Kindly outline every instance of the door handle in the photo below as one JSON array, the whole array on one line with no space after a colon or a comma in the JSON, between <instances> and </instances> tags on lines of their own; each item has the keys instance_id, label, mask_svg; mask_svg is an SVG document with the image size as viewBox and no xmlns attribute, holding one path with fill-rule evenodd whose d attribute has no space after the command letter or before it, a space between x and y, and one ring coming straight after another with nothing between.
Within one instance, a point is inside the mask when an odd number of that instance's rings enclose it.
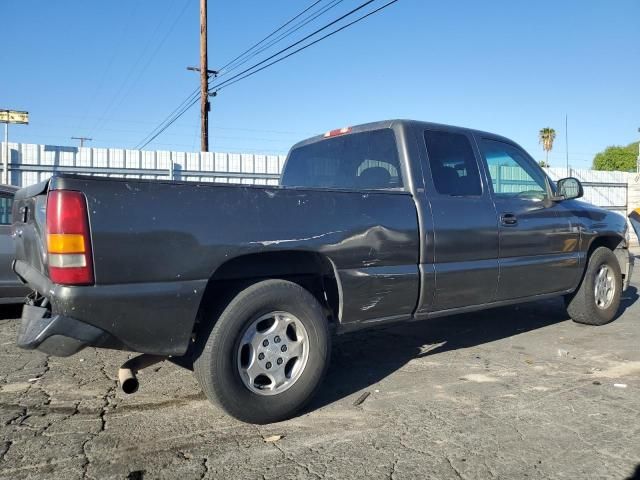
<instances>
[{"instance_id":1,"label":"door handle","mask_svg":"<svg viewBox=\"0 0 640 480\"><path fill-rule=\"evenodd\" d=\"M518 222L516 215L512 213L503 213L500 218L501 220L501 224L505 226L516 226Z\"/></svg>"}]
</instances>

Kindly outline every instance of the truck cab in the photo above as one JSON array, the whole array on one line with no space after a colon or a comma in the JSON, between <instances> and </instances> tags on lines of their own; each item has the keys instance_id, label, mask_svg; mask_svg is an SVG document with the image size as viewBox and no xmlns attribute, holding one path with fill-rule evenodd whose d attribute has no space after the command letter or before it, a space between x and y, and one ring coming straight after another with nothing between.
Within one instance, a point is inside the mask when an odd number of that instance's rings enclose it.
<instances>
[{"instance_id":1,"label":"truck cab","mask_svg":"<svg viewBox=\"0 0 640 480\"><path fill-rule=\"evenodd\" d=\"M412 196L419 225L419 254L416 272L420 278L415 310L410 313L412 318L419 319L511 303L553 295L568 295L575 290L582 277L589 252L599 246L606 246L613 251L618 250L623 282L627 285L630 272L626 240L626 223L624 217L575 199L582 196L582 186L575 178L559 181L562 192L525 150L507 138L482 131L418 121L389 121L349 128L337 129L294 146L288 159L296 166L285 169L281 184L289 187L355 188L374 177L376 182L365 186L388 192L408 193ZM362 163L350 169L359 174L352 179L348 174L329 174L332 162L339 162L344 169L352 156ZM303 167L306 162L325 173L324 181L313 170ZM365 154L361 145L371 150ZM330 177L341 183L332 184Z\"/></svg>"}]
</instances>

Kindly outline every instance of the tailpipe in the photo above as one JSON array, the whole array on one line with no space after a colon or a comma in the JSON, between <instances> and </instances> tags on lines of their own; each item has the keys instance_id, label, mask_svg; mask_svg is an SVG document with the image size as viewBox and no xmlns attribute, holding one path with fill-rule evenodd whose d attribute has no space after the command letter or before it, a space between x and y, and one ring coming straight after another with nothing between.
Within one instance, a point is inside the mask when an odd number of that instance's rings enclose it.
<instances>
[{"instance_id":1,"label":"tailpipe","mask_svg":"<svg viewBox=\"0 0 640 480\"><path fill-rule=\"evenodd\" d=\"M135 373L143 369L167 359L168 357L148 354L142 354L130 359L121 366L118 372L118 378L120 387L123 392L127 394L133 394L139 389L139 383Z\"/></svg>"}]
</instances>

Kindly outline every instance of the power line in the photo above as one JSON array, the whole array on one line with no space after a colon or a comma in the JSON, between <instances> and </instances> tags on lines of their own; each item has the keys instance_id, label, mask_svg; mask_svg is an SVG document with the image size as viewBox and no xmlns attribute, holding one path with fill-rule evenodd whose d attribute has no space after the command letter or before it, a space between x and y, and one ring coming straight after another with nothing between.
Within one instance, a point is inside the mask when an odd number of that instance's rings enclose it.
<instances>
[{"instance_id":1,"label":"power line","mask_svg":"<svg viewBox=\"0 0 640 480\"><path fill-rule=\"evenodd\" d=\"M315 13L302 20L290 28L261 48L255 51L242 60L238 62L218 77L220 77L228 74L245 64L252 59L294 33L302 28L336 6L337 6L345 0L332 0L332 2Z\"/></svg>"},{"instance_id":2,"label":"power line","mask_svg":"<svg viewBox=\"0 0 640 480\"><path fill-rule=\"evenodd\" d=\"M368 0L362 4L321 28L265 59L211 88L216 93L220 90L238 82L255 74L298 53L339 32L371 16L397 2L399 0L392 0L378 8L335 30L299 48L292 52L265 65L263 64L274 58L342 20L377 0ZM140 142L136 148L141 149L150 143L167 129L194 105L198 100L197 89L193 94L188 97L155 129ZM254 70L261 65L262 67Z\"/></svg>"},{"instance_id":3,"label":"power line","mask_svg":"<svg viewBox=\"0 0 640 480\"><path fill-rule=\"evenodd\" d=\"M291 23L308 11L324 0L316 0L316 1L282 25L258 42L218 69L221 72L229 66L248 53L270 38Z\"/></svg>"},{"instance_id":4,"label":"power line","mask_svg":"<svg viewBox=\"0 0 640 480\"><path fill-rule=\"evenodd\" d=\"M146 62L135 78L114 108L118 109L131 93L133 89L138 83L143 75L149 67L158 54L169 37L173 32L175 28L187 10L190 4L190 0L186 0L181 10L156 46L156 47L148 58Z\"/></svg>"},{"instance_id":5,"label":"power line","mask_svg":"<svg viewBox=\"0 0 640 480\"><path fill-rule=\"evenodd\" d=\"M191 103L197 96L199 89L197 88L184 100L155 128L137 145L146 145L151 137L155 138L155 133L160 130L164 130L164 126L171 121L173 117L178 111L181 111L180 115L182 115L185 111L180 110L186 105L189 104L187 109L191 107ZM308 7L285 23L248 49L224 65L220 70L224 69L257 47L265 41L307 12L323 0L317 0Z\"/></svg>"},{"instance_id":6,"label":"power line","mask_svg":"<svg viewBox=\"0 0 640 480\"><path fill-rule=\"evenodd\" d=\"M392 0L384 5L368 13L345 25L303 46L276 60L265 65L258 69L244 75L240 74L236 75L225 81L212 87L215 94L222 89L249 77L300 52L329 37L357 23L397 2L399 0ZM264 62L261 62L244 71L247 72Z\"/></svg>"},{"instance_id":7,"label":"power line","mask_svg":"<svg viewBox=\"0 0 640 480\"><path fill-rule=\"evenodd\" d=\"M197 94L194 99L188 104L184 107L171 119L161 128L154 133L151 134L142 141L141 141L138 147L137 145L136 149L141 149L150 143L162 133L176 121L193 106L197 103L200 97Z\"/></svg>"},{"instance_id":8,"label":"power line","mask_svg":"<svg viewBox=\"0 0 640 480\"><path fill-rule=\"evenodd\" d=\"M184 100L155 128L144 138L136 146L137 150L143 148L164 131L189 109L194 105L198 97L199 89L196 89ZM277 29L264 39L246 51L244 52L250 51L265 40L302 15L319 3L320 2L316 2L312 5ZM344 16L327 25L323 29L351 14L375 0L370 0L363 5L348 13ZM229 65L238 58L243 56L244 53L234 59L221 68L224 68ZM334 0L333 4L328 7L331 8L341 1L343 0ZM311 34L314 35L322 30L321 29ZM326 8L320 11L323 14ZM276 55L283 53L280 50ZM302 41L310 37L306 36ZM318 17L317 16L312 18L314 19ZM274 57L269 57L267 60Z\"/></svg>"},{"instance_id":9,"label":"power line","mask_svg":"<svg viewBox=\"0 0 640 480\"><path fill-rule=\"evenodd\" d=\"M308 39L313 36L339 22L345 18L364 8L377 0L369 0L322 27L309 34L300 40L279 51L272 55L237 74L213 87L219 90L221 86L232 81L253 69L265 63ZM289 55L282 58L287 58Z\"/></svg>"},{"instance_id":10,"label":"power line","mask_svg":"<svg viewBox=\"0 0 640 480\"><path fill-rule=\"evenodd\" d=\"M74 140L79 140L79 144L80 148L83 148L86 141L93 141L93 138L81 136L77 137L76 136L72 136L71 139Z\"/></svg>"},{"instance_id":11,"label":"power line","mask_svg":"<svg viewBox=\"0 0 640 480\"><path fill-rule=\"evenodd\" d=\"M189 109L198 99L199 88L197 88L184 100L158 125L149 133L136 145L135 149L140 149L144 146L150 142L146 141L152 136L168 122L170 121L172 117L186 105L189 104Z\"/></svg>"},{"instance_id":12,"label":"power line","mask_svg":"<svg viewBox=\"0 0 640 480\"><path fill-rule=\"evenodd\" d=\"M122 23L122 28L118 37L118 41L112 53L102 74L99 79L92 95L85 106L82 120L79 125L84 125L88 112L89 108L93 105L101 92L108 74L110 71L115 59L118 57L123 44L126 37L125 33L129 32L137 13L140 3L135 2L127 17L125 17L129 20Z\"/></svg>"},{"instance_id":13,"label":"power line","mask_svg":"<svg viewBox=\"0 0 640 480\"><path fill-rule=\"evenodd\" d=\"M263 129L228 126L223 126L220 124L211 124L209 129L226 130L255 132L288 135L311 135L315 133L310 131L303 131ZM113 118L113 122L120 124L145 125L157 125L157 121L153 121L133 120L129 118ZM64 126L59 122L55 123L48 123L38 122L39 127L53 127L46 129L49 131L56 128L63 129L65 132L69 126ZM143 133L143 131L129 128L125 129L104 128L103 131L116 132ZM61 114L57 117L73 119L84 119L84 115L77 115ZM197 127L197 121L191 125L183 127L190 129ZM89 120L97 118L89 116L86 118Z\"/></svg>"},{"instance_id":14,"label":"power line","mask_svg":"<svg viewBox=\"0 0 640 480\"><path fill-rule=\"evenodd\" d=\"M117 109L124 101L130 93L132 88L137 84L141 77L158 53L186 11L190 3L190 0L186 0L182 8L162 37L156 46L155 50L149 55L146 62L135 78L132 83L129 83L137 69L147 54L147 52L152 45L151 38L155 38L156 34L161 32L161 27L170 16L172 12L169 10L163 19L157 26L141 54L137 59L120 86L116 94L99 119L92 128L97 131L104 125L104 121L109 113L115 108Z\"/></svg>"}]
</instances>

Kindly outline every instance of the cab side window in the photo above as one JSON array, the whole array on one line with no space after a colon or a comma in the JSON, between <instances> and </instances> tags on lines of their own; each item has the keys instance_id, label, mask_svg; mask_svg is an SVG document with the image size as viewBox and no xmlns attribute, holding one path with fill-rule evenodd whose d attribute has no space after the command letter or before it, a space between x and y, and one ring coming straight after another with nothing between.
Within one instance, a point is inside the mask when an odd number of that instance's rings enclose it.
<instances>
[{"instance_id":1,"label":"cab side window","mask_svg":"<svg viewBox=\"0 0 640 480\"><path fill-rule=\"evenodd\" d=\"M434 185L438 193L453 196L482 196L482 187L477 162L470 141L466 135L458 133L438 131L425 131L424 136Z\"/></svg>"}]
</instances>

